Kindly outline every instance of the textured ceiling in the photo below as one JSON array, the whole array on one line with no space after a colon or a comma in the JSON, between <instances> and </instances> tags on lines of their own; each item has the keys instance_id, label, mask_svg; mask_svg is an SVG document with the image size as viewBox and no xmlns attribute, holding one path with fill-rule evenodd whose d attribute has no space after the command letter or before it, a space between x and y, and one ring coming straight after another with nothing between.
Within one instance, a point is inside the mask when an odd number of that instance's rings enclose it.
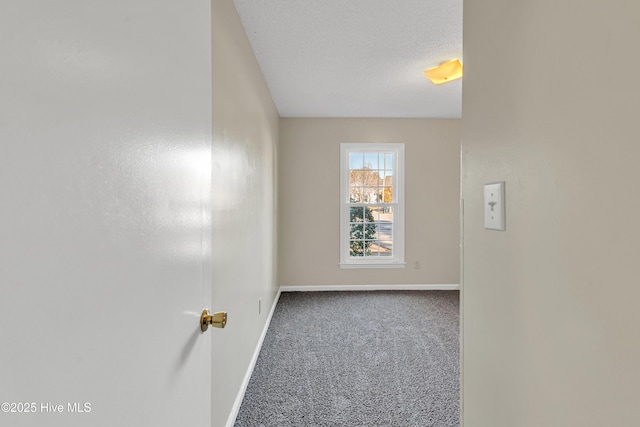
<instances>
[{"instance_id":1,"label":"textured ceiling","mask_svg":"<svg viewBox=\"0 0 640 427\"><path fill-rule=\"evenodd\" d=\"M460 80L437 86L432 85L421 72L449 59L462 58L462 0L234 0L237 9L279 113L283 117L401 117L460 118L462 85Z\"/></svg>"}]
</instances>

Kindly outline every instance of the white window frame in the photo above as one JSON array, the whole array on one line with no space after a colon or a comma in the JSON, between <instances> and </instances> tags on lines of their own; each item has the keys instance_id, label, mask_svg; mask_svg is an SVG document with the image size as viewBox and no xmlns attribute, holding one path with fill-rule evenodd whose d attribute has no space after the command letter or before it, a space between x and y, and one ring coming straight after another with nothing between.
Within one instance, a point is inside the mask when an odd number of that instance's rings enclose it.
<instances>
[{"instance_id":1,"label":"white window frame","mask_svg":"<svg viewBox=\"0 0 640 427\"><path fill-rule=\"evenodd\" d=\"M406 264L404 257L404 237L405 233L404 206L405 193L404 188L405 165L404 158L404 143L349 142L351 143L340 143L340 268L405 268ZM387 258L377 257L373 258L361 257L351 257L349 242L350 232L349 219L350 206L354 205L349 200L349 154L353 152L389 152L394 153L393 176L393 203L389 203L393 208L393 226L392 231L393 255Z\"/></svg>"}]
</instances>

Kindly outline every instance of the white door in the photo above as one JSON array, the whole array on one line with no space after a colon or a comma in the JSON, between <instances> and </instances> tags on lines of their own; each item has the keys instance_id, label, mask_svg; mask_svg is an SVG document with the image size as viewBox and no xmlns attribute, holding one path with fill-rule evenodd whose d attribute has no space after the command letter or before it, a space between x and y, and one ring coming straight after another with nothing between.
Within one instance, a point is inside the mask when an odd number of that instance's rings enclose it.
<instances>
[{"instance_id":1,"label":"white door","mask_svg":"<svg viewBox=\"0 0 640 427\"><path fill-rule=\"evenodd\" d=\"M0 426L128 426L145 427L206 426L211 424L211 334L223 332L215 328L201 334L198 320L203 307L209 307L211 294L209 194L210 184L210 3L202 0L89 0L3 0L0 4L0 288Z\"/></svg>"}]
</instances>

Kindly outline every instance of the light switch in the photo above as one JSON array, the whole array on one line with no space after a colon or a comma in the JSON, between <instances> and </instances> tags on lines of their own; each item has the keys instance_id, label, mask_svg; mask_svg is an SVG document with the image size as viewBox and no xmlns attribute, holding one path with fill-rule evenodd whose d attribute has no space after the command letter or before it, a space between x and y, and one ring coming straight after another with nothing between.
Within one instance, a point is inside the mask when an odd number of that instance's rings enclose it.
<instances>
[{"instance_id":1,"label":"light switch","mask_svg":"<svg viewBox=\"0 0 640 427\"><path fill-rule=\"evenodd\" d=\"M485 229L499 230L504 231L505 229L505 215L504 190L505 182L496 182L494 183L489 183L484 185L484 223Z\"/></svg>"}]
</instances>

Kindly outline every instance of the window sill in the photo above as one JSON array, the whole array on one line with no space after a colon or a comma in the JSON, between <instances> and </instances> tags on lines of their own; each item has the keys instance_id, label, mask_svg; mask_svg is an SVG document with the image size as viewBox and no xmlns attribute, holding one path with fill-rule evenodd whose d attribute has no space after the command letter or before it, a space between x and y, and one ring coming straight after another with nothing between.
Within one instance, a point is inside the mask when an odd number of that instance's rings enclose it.
<instances>
[{"instance_id":1,"label":"window sill","mask_svg":"<svg viewBox=\"0 0 640 427\"><path fill-rule=\"evenodd\" d=\"M363 262L359 263L352 262L348 263L339 263L339 267L342 269L352 269L375 268L406 268L406 262L398 262L376 263L365 263Z\"/></svg>"}]
</instances>

